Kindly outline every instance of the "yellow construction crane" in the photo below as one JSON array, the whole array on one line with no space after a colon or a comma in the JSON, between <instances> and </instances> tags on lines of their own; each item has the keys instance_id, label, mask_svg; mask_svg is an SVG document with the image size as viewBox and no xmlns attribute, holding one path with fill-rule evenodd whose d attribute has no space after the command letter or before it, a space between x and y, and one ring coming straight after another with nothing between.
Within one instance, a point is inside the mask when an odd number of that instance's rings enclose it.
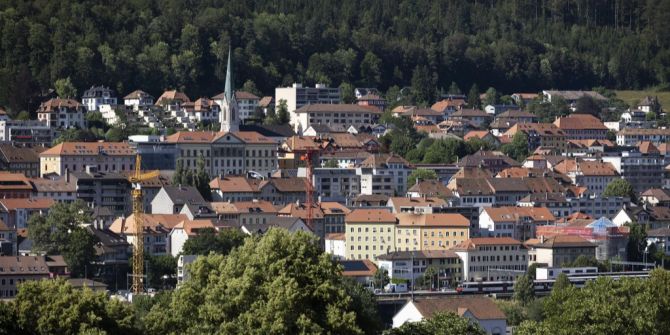
<instances>
[{"instance_id":1,"label":"yellow construction crane","mask_svg":"<svg viewBox=\"0 0 670 335\"><path fill-rule=\"evenodd\" d=\"M135 173L127 178L131 185L132 189L131 193L135 226L135 242L133 252L133 277L131 290L133 294L141 294L144 290L144 284L143 280L144 276L144 238L143 234L144 228L143 216L144 212L143 201L143 194L141 184L144 181L158 177L161 171L153 171L145 173L141 173L141 156L137 153L135 165Z\"/></svg>"}]
</instances>

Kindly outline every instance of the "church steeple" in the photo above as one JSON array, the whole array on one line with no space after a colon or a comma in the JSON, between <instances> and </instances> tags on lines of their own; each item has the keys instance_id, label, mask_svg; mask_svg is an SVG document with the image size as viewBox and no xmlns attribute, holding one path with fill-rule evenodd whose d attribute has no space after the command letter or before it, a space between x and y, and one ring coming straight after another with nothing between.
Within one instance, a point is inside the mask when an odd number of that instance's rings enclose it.
<instances>
[{"instance_id":1,"label":"church steeple","mask_svg":"<svg viewBox=\"0 0 670 335\"><path fill-rule=\"evenodd\" d=\"M232 63L232 48L229 42L229 51L227 63L226 79L225 83L224 98L221 105L221 109L219 119L221 126L220 130L223 132L234 132L239 130L239 122L238 115L239 107L236 100L234 92L234 87Z\"/></svg>"},{"instance_id":2,"label":"church steeple","mask_svg":"<svg viewBox=\"0 0 670 335\"><path fill-rule=\"evenodd\" d=\"M225 94L226 98L230 101L232 97L233 91L232 65L232 49L230 43L229 44L229 51L227 63L227 68L225 86Z\"/></svg>"}]
</instances>

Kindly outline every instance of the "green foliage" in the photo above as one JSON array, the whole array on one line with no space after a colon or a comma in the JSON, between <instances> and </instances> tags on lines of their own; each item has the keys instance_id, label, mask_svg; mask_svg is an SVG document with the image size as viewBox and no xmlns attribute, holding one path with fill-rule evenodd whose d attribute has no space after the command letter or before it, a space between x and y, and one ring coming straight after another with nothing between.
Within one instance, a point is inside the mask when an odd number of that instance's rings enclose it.
<instances>
[{"instance_id":1,"label":"green foliage","mask_svg":"<svg viewBox=\"0 0 670 335\"><path fill-rule=\"evenodd\" d=\"M528 138L526 134L520 131L518 131L513 137L511 143L506 144L501 147L502 152L508 156L522 163L529 155L528 146Z\"/></svg>"},{"instance_id":2,"label":"green foliage","mask_svg":"<svg viewBox=\"0 0 670 335\"><path fill-rule=\"evenodd\" d=\"M148 255L144 258L147 264L147 278L149 287L156 288L162 288L166 286L170 287L174 285L176 281L177 259L169 254L161 255L154 256Z\"/></svg>"},{"instance_id":3,"label":"green foliage","mask_svg":"<svg viewBox=\"0 0 670 335\"><path fill-rule=\"evenodd\" d=\"M552 98L552 102L543 102L540 100L536 100L529 103L527 107L528 111L538 116L540 122L550 123L554 122L557 118L568 115L570 114L570 110L568 105L565 100L560 97Z\"/></svg>"},{"instance_id":4,"label":"green foliage","mask_svg":"<svg viewBox=\"0 0 670 335\"><path fill-rule=\"evenodd\" d=\"M212 229L205 229L198 232L196 236L191 237L185 242L182 250L182 254L187 255L207 255L211 253L226 255L233 249L243 244L244 240L247 236L238 229L224 229L217 233L217 232Z\"/></svg>"},{"instance_id":5,"label":"green foliage","mask_svg":"<svg viewBox=\"0 0 670 335\"><path fill-rule=\"evenodd\" d=\"M110 128L105 134L105 140L109 142L120 142L126 140L128 136L122 129L118 128Z\"/></svg>"},{"instance_id":6,"label":"green foliage","mask_svg":"<svg viewBox=\"0 0 670 335\"><path fill-rule=\"evenodd\" d=\"M30 120L30 113L24 110L18 113L15 119L24 121L26 120Z\"/></svg>"},{"instance_id":7,"label":"green foliage","mask_svg":"<svg viewBox=\"0 0 670 335\"><path fill-rule=\"evenodd\" d=\"M373 278L373 284L375 288L383 289L390 281L390 279L387 268L378 268Z\"/></svg>"},{"instance_id":8,"label":"green foliage","mask_svg":"<svg viewBox=\"0 0 670 335\"><path fill-rule=\"evenodd\" d=\"M626 244L627 261L633 261L640 262L644 260L644 253L647 246L646 240L647 236L644 226L634 222L630 223L625 224L630 230L627 246Z\"/></svg>"},{"instance_id":9,"label":"green foliage","mask_svg":"<svg viewBox=\"0 0 670 335\"><path fill-rule=\"evenodd\" d=\"M243 85L242 87L242 91L243 91L253 94L257 96L262 96L262 93L257 87L253 80L246 80Z\"/></svg>"},{"instance_id":10,"label":"green foliage","mask_svg":"<svg viewBox=\"0 0 670 335\"><path fill-rule=\"evenodd\" d=\"M329 168L336 168L340 165L338 165L338 161L335 159L331 159L327 161L326 161L324 165L324 167Z\"/></svg>"},{"instance_id":11,"label":"green foliage","mask_svg":"<svg viewBox=\"0 0 670 335\"><path fill-rule=\"evenodd\" d=\"M412 187L412 186L416 184L417 180L435 180L438 178L437 174L434 170L424 169L414 169L407 178L407 187L408 189Z\"/></svg>"},{"instance_id":12,"label":"green foliage","mask_svg":"<svg viewBox=\"0 0 670 335\"><path fill-rule=\"evenodd\" d=\"M55 81L54 85L56 93L59 97L63 98L67 98L76 99L77 95L77 91L69 77L63 79L62 78Z\"/></svg>"},{"instance_id":13,"label":"green foliage","mask_svg":"<svg viewBox=\"0 0 670 335\"><path fill-rule=\"evenodd\" d=\"M423 163L454 163L459 158L461 158L469 154L468 147L463 141L458 139L449 138L447 139L435 140L426 150L423 159Z\"/></svg>"},{"instance_id":14,"label":"green foliage","mask_svg":"<svg viewBox=\"0 0 670 335\"><path fill-rule=\"evenodd\" d=\"M116 300L108 298L104 292L94 292L88 289L75 289L62 280L40 280L38 281L28 281L22 284L14 302L9 305L15 317L14 327L18 328L16 333L31 334L137 334L134 328L134 315L131 307Z\"/></svg>"},{"instance_id":15,"label":"green foliage","mask_svg":"<svg viewBox=\"0 0 670 335\"><path fill-rule=\"evenodd\" d=\"M269 125L277 125L286 124L290 122L290 117L286 101L282 99L277 103L275 110L271 113L269 112L264 121L264 124Z\"/></svg>"},{"instance_id":16,"label":"green foliage","mask_svg":"<svg viewBox=\"0 0 670 335\"><path fill-rule=\"evenodd\" d=\"M624 179L615 179L607 185L605 189L602 194L603 197L608 197L612 196L619 197L629 197L634 202L636 198L636 194L633 187L629 182Z\"/></svg>"},{"instance_id":17,"label":"green foliage","mask_svg":"<svg viewBox=\"0 0 670 335\"><path fill-rule=\"evenodd\" d=\"M482 108L481 104L479 88L476 83L472 85L468 94L468 98L467 102L469 107L475 109L480 109Z\"/></svg>"},{"instance_id":18,"label":"green foliage","mask_svg":"<svg viewBox=\"0 0 670 335\"><path fill-rule=\"evenodd\" d=\"M534 293L535 293L533 285L533 281L531 277L527 275L524 275L517 277L516 281L514 285L514 299L524 306L530 303L534 298Z\"/></svg>"},{"instance_id":19,"label":"green foliage","mask_svg":"<svg viewBox=\"0 0 670 335\"><path fill-rule=\"evenodd\" d=\"M52 206L46 216L36 214L30 217L28 221L29 236L33 241L33 251L45 253L51 255L63 255L73 277L82 277L87 271L87 267L95 258L94 246L97 241L81 224L92 222L90 209L80 200L79 200L70 204L59 202Z\"/></svg>"},{"instance_id":20,"label":"green foliage","mask_svg":"<svg viewBox=\"0 0 670 335\"><path fill-rule=\"evenodd\" d=\"M453 313L436 313L429 319L418 322L407 322L400 327L389 330L383 333L386 335L482 335L487 333L477 323L471 322L467 318L461 317Z\"/></svg>"},{"instance_id":21,"label":"green foliage","mask_svg":"<svg viewBox=\"0 0 670 335\"><path fill-rule=\"evenodd\" d=\"M475 153L481 150L488 151L496 149L496 145L490 141L485 140L477 137L472 137L466 141L466 144L470 153Z\"/></svg>"},{"instance_id":22,"label":"green foliage","mask_svg":"<svg viewBox=\"0 0 670 335\"><path fill-rule=\"evenodd\" d=\"M482 101L482 105L484 106L491 105L495 105L499 103L499 95L496 89L492 87L489 87L486 92L484 100Z\"/></svg>"},{"instance_id":23,"label":"green foliage","mask_svg":"<svg viewBox=\"0 0 670 335\"><path fill-rule=\"evenodd\" d=\"M165 313L166 308L153 308L145 320L148 334L180 333L263 334L333 333L342 334L363 334L363 327L357 324L361 311L354 309L357 305L344 284L340 269L327 254L322 253L316 238L300 231L292 234L285 230L271 229L263 237L247 239L244 245L231 251L228 256L211 255L198 258L190 268L191 278L174 292L169 307L170 313Z\"/></svg>"},{"instance_id":24,"label":"green foliage","mask_svg":"<svg viewBox=\"0 0 670 335\"><path fill-rule=\"evenodd\" d=\"M663 270L653 270L649 279L624 279L618 280L602 277L590 282L581 290L570 286L552 294L546 298L544 311L545 318L541 323L533 322L523 323L517 333L526 334L665 334L670 324L667 316L670 311L670 299L668 295L670 291L670 274Z\"/></svg>"},{"instance_id":25,"label":"green foliage","mask_svg":"<svg viewBox=\"0 0 670 335\"><path fill-rule=\"evenodd\" d=\"M575 113L586 114L590 114L597 117L600 117L601 110L602 106L594 99L590 97L585 96L577 99L575 109Z\"/></svg>"},{"instance_id":26,"label":"green foliage","mask_svg":"<svg viewBox=\"0 0 670 335\"><path fill-rule=\"evenodd\" d=\"M205 162L203 157L199 156L196 162L196 170L184 169L182 160L177 160L172 182L176 185L192 186L196 188L205 200L211 201L211 189L209 185L210 178L205 168Z\"/></svg>"},{"instance_id":27,"label":"green foliage","mask_svg":"<svg viewBox=\"0 0 670 335\"><path fill-rule=\"evenodd\" d=\"M518 301L512 300L508 300L496 299L495 302L498 307L505 315L507 320L508 326L517 326L527 319L525 313L524 308Z\"/></svg>"},{"instance_id":28,"label":"green foliage","mask_svg":"<svg viewBox=\"0 0 670 335\"><path fill-rule=\"evenodd\" d=\"M562 273L556 278L556 280L552 289L552 292L557 292L561 290L564 290L571 286L571 283L568 278L566 274Z\"/></svg>"}]
</instances>

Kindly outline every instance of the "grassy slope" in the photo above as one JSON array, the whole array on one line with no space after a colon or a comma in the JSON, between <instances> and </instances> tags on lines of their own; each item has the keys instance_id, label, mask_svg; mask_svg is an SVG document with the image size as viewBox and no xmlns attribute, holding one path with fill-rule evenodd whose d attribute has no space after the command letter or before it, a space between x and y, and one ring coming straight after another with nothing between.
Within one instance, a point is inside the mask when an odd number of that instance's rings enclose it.
<instances>
[{"instance_id":1,"label":"grassy slope","mask_svg":"<svg viewBox=\"0 0 670 335\"><path fill-rule=\"evenodd\" d=\"M641 101L644 97L648 95L653 96L657 96L664 110L670 110L670 92L658 92L650 90L651 91L639 91L625 90L621 91L617 90L616 93L617 97L621 99L630 105L637 101Z\"/></svg>"}]
</instances>

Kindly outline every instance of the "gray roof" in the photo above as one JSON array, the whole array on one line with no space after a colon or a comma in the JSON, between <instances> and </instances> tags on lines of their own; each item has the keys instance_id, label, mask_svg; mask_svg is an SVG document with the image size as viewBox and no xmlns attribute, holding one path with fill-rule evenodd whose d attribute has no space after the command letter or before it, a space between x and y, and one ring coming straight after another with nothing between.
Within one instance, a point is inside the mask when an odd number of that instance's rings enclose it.
<instances>
[{"instance_id":1,"label":"gray roof","mask_svg":"<svg viewBox=\"0 0 670 335\"><path fill-rule=\"evenodd\" d=\"M178 185L176 186L163 186L163 189L174 204L178 205L191 204L208 204L196 188L191 186L184 186Z\"/></svg>"}]
</instances>

